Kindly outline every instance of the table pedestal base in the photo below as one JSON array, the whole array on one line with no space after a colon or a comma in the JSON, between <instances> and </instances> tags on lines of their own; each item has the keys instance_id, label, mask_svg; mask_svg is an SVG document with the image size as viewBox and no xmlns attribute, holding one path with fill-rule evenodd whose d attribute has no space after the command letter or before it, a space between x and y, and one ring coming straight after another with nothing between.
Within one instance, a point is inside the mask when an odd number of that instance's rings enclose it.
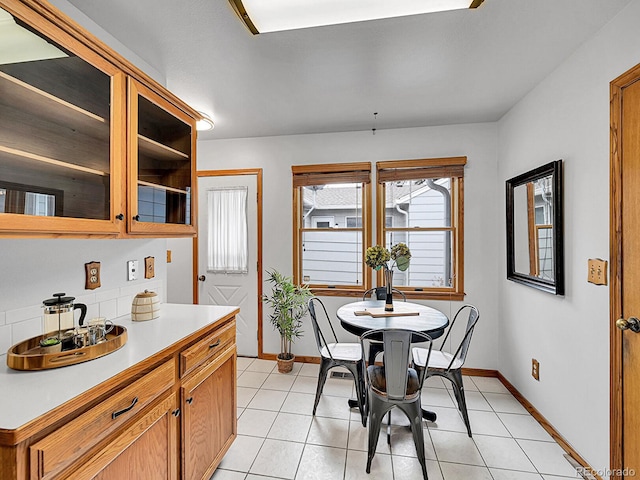
<instances>
[{"instance_id":1,"label":"table pedestal base","mask_svg":"<svg viewBox=\"0 0 640 480\"><path fill-rule=\"evenodd\" d=\"M432 422L436 422L437 418L437 414L434 412L422 408L422 418L428 421Z\"/></svg>"}]
</instances>

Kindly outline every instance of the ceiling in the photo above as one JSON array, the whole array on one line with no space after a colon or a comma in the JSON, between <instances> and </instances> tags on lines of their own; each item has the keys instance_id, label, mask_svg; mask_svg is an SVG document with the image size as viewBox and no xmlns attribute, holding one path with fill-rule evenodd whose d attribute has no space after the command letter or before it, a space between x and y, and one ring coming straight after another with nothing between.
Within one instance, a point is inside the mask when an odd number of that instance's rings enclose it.
<instances>
[{"instance_id":1,"label":"ceiling","mask_svg":"<svg viewBox=\"0 0 640 480\"><path fill-rule=\"evenodd\" d=\"M213 139L364 130L374 127L380 129L495 121L501 118L511 107L632 0L486 0L479 8L257 35L251 35L226 0L190 0L186 2L171 0L68 0L71 3L166 77L168 88L198 110L210 113L216 125L213 131L200 133L199 139Z\"/></svg>"}]
</instances>

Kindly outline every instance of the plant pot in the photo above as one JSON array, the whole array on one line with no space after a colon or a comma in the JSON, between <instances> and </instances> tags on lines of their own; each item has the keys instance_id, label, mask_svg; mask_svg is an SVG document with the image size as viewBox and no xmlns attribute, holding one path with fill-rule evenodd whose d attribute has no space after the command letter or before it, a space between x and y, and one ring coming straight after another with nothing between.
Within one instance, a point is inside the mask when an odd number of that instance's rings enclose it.
<instances>
[{"instance_id":1,"label":"plant pot","mask_svg":"<svg viewBox=\"0 0 640 480\"><path fill-rule=\"evenodd\" d=\"M279 354L277 358L278 369L279 373L289 373L292 371L294 360L295 362L295 356L292 354L290 359L281 359Z\"/></svg>"}]
</instances>

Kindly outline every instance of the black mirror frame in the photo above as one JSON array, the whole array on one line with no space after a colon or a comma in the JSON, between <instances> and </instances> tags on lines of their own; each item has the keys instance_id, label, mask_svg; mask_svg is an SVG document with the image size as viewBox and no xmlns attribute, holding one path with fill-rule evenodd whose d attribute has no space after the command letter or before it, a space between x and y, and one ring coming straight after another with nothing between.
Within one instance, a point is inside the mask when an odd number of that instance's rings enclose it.
<instances>
[{"instance_id":1,"label":"black mirror frame","mask_svg":"<svg viewBox=\"0 0 640 480\"><path fill-rule=\"evenodd\" d=\"M562 160L557 160L510 179L506 181L506 224L507 246L507 279L530 286L537 289L557 295L564 295L564 266L563 213L563 187ZM550 175L552 175L553 197L553 255L554 281L550 281L521 273L515 271L515 246L514 223L514 188Z\"/></svg>"}]
</instances>

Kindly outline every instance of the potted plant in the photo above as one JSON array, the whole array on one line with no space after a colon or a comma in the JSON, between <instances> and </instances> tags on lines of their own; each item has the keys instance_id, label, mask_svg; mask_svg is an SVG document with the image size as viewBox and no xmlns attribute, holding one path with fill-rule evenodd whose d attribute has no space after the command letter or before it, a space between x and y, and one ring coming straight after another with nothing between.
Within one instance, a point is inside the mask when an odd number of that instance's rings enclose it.
<instances>
[{"instance_id":1,"label":"potted plant","mask_svg":"<svg viewBox=\"0 0 640 480\"><path fill-rule=\"evenodd\" d=\"M290 277L284 275L275 270L267 271L268 277L266 281L272 284L272 293L263 295L262 300L272 311L269 317L274 329L277 329L280 335L280 352L277 357L279 373L290 373L295 357L291 352L291 344L302 335L302 319L307 311L307 301L313 295L308 287L295 285Z\"/></svg>"}]
</instances>

